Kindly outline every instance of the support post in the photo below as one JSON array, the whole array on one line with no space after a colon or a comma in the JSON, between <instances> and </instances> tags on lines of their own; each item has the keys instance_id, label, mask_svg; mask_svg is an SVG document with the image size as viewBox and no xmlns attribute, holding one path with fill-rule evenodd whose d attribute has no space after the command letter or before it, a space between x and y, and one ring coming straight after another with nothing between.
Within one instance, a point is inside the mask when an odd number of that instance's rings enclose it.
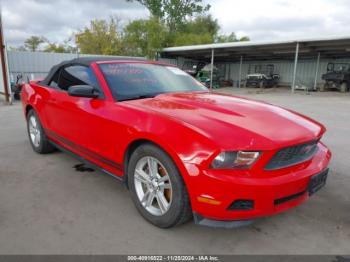
<instances>
[{"instance_id":1,"label":"support post","mask_svg":"<svg viewBox=\"0 0 350 262\"><path fill-rule=\"evenodd\" d=\"M321 55L319 51L318 54L316 67L315 76L313 90L315 91L317 88L317 84L318 76L320 61L320 57Z\"/></svg>"},{"instance_id":2,"label":"support post","mask_svg":"<svg viewBox=\"0 0 350 262\"><path fill-rule=\"evenodd\" d=\"M242 67L243 61L243 57L241 54L240 59L239 73L238 88L242 87L241 86L241 80L242 76L241 78L242 72Z\"/></svg>"},{"instance_id":3,"label":"support post","mask_svg":"<svg viewBox=\"0 0 350 262\"><path fill-rule=\"evenodd\" d=\"M296 45L295 57L294 64L293 76L292 81L292 93L296 92L295 91L296 78L297 68L298 59L299 51L299 42L297 42Z\"/></svg>"},{"instance_id":4,"label":"support post","mask_svg":"<svg viewBox=\"0 0 350 262\"><path fill-rule=\"evenodd\" d=\"M8 104L10 101L10 94L8 78L7 71L6 59L4 42L3 33L2 22L2 18L1 7L0 10L0 50L1 64L1 68L3 76L4 93L5 97L5 100Z\"/></svg>"},{"instance_id":5,"label":"support post","mask_svg":"<svg viewBox=\"0 0 350 262\"><path fill-rule=\"evenodd\" d=\"M211 65L210 80L210 90L214 89L213 88L213 79L214 63L214 57L215 53L214 49L212 49L211 56Z\"/></svg>"}]
</instances>

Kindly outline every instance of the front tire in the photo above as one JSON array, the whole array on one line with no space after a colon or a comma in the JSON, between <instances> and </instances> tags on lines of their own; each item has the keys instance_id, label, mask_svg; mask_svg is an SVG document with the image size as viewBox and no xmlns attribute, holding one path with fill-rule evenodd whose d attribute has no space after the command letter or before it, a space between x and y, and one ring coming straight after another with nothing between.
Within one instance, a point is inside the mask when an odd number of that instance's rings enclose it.
<instances>
[{"instance_id":1,"label":"front tire","mask_svg":"<svg viewBox=\"0 0 350 262\"><path fill-rule=\"evenodd\" d=\"M53 152L55 148L49 141L40 122L39 118L35 111L31 109L28 113L27 116L27 130L30 142L32 147L34 151L40 154L45 154Z\"/></svg>"},{"instance_id":2,"label":"front tire","mask_svg":"<svg viewBox=\"0 0 350 262\"><path fill-rule=\"evenodd\" d=\"M131 156L128 167L128 184L134 204L142 216L151 223L161 228L170 228L184 223L190 219L192 214L190 203L187 190L182 178L176 166L173 161L165 152L155 145L149 144L144 144L137 148Z\"/></svg>"}]
</instances>

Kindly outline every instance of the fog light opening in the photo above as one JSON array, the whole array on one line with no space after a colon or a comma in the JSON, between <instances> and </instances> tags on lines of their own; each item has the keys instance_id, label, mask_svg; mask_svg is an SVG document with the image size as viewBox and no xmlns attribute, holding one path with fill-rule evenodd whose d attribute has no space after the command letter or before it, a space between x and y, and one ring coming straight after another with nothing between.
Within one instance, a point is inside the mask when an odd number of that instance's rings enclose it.
<instances>
[{"instance_id":1,"label":"fog light opening","mask_svg":"<svg viewBox=\"0 0 350 262\"><path fill-rule=\"evenodd\" d=\"M254 209L254 202L253 200L249 200L237 199L239 200L235 200L228 208L228 210L250 210Z\"/></svg>"}]
</instances>

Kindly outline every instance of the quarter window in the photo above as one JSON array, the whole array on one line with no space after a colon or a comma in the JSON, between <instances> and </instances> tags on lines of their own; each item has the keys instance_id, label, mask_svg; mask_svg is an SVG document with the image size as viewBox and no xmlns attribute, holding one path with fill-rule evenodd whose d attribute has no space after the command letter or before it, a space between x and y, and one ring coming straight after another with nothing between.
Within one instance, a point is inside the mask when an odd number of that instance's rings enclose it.
<instances>
[{"instance_id":1,"label":"quarter window","mask_svg":"<svg viewBox=\"0 0 350 262\"><path fill-rule=\"evenodd\" d=\"M57 88L58 87L58 83L59 75L61 71L62 70L57 70L53 77L52 78L49 84L50 88L51 87Z\"/></svg>"},{"instance_id":2,"label":"quarter window","mask_svg":"<svg viewBox=\"0 0 350 262\"><path fill-rule=\"evenodd\" d=\"M57 72L53 77L49 85L53 87L57 87L63 90L67 91L69 87L77 85L89 85L94 87L99 88L98 82L96 77L91 68L86 66L74 65L75 66L71 66L63 68L57 71Z\"/></svg>"}]
</instances>

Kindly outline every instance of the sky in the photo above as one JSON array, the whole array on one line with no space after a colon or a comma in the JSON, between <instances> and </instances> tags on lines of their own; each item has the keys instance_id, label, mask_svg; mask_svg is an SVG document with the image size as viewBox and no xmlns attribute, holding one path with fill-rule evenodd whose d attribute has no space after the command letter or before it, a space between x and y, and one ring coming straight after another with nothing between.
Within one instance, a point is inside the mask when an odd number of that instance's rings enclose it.
<instances>
[{"instance_id":1,"label":"sky","mask_svg":"<svg viewBox=\"0 0 350 262\"><path fill-rule=\"evenodd\" d=\"M218 20L221 27L221 33L227 34L234 32L239 36L249 36L253 41L284 40L338 36L350 36L350 0L246 0L242 1L234 0L203 0L211 5L210 13ZM123 25L132 20L149 17L149 13L143 6L136 2L131 3L124 0L0 0L3 18L3 24L6 42L10 46L16 46L23 45L24 40L33 35L43 36L52 42L62 42L67 39L80 29L88 25L92 19L107 19L111 16L117 16Z\"/></svg>"}]
</instances>

